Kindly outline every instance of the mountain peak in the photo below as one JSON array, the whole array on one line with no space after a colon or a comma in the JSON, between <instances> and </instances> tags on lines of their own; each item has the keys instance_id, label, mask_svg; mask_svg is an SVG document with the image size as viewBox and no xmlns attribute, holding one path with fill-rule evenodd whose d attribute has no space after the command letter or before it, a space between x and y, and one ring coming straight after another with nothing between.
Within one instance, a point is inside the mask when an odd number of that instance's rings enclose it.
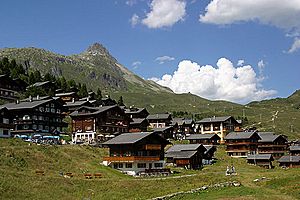
<instances>
[{"instance_id":1,"label":"mountain peak","mask_svg":"<svg viewBox=\"0 0 300 200\"><path fill-rule=\"evenodd\" d=\"M98 53L103 55L104 54L109 54L108 50L101 44L96 42L97 43L95 43L88 47L86 51L90 53Z\"/></svg>"}]
</instances>

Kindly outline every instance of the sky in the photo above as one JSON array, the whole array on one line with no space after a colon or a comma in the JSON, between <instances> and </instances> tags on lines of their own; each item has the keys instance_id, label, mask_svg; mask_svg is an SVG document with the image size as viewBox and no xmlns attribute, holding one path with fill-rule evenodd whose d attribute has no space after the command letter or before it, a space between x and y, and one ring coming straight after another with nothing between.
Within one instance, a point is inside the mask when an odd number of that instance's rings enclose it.
<instances>
[{"instance_id":1,"label":"sky","mask_svg":"<svg viewBox=\"0 0 300 200\"><path fill-rule=\"evenodd\" d=\"M300 0L153 0L53 0L49 1L31 0L2 0L0 8L0 48L11 47L34 47L46 49L60 54L67 55L77 54L85 50L92 44L96 42L103 44L118 61L132 71L145 79L150 79L164 86L170 87L175 93L183 93L190 92L202 97L214 100L221 99L241 103L277 97L287 97L300 87Z\"/></svg>"}]
</instances>

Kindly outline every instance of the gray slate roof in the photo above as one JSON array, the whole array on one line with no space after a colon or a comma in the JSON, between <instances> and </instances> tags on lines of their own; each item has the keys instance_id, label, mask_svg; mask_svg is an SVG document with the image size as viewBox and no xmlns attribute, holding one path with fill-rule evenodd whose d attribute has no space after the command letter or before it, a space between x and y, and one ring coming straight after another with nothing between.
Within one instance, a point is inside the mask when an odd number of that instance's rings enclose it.
<instances>
[{"instance_id":1,"label":"gray slate roof","mask_svg":"<svg viewBox=\"0 0 300 200\"><path fill-rule=\"evenodd\" d=\"M124 133L120 135L119 135L114 138L103 143L105 145L122 144L133 144L150 135L154 133L152 132L139 132L135 133Z\"/></svg>"},{"instance_id":2,"label":"gray slate roof","mask_svg":"<svg viewBox=\"0 0 300 200\"><path fill-rule=\"evenodd\" d=\"M28 87L28 88L33 87L39 87L47 84L51 82L49 81L46 81L42 82L37 82L29 86Z\"/></svg>"},{"instance_id":3,"label":"gray slate roof","mask_svg":"<svg viewBox=\"0 0 300 200\"><path fill-rule=\"evenodd\" d=\"M71 116L81 116L96 115L108 110L115 107L119 107L116 105L112 105L114 106L107 106L97 107L93 107L83 106L81 107L77 110L69 114ZM83 108L85 108L91 111L92 112L86 113L80 113L77 111Z\"/></svg>"},{"instance_id":4,"label":"gray slate roof","mask_svg":"<svg viewBox=\"0 0 300 200\"><path fill-rule=\"evenodd\" d=\"M162 132L167 130L173 128L172 126L167 126L163 128L154 128L153 131L156 132Z\"/></svg>"},{"instance_id":5,"label":"gray slate roof","mask_svg":"<svg viewBox=\"0 0 300 200\"><path fill-rule=\"evenodd\" d=\"M196 151L178 151L174 152L167 152L165 153L165 157L169 158L178 159L188 159L195 155L198 152Z\"/></svg>"},{"instance_id":6,"label":"gray slate roof","mask_svg":"<svg viewBox=\"0 0 300 200\"><path fill-rule=\"evenodd\" d=\"M273 158L271 154L256 154L254 155L249 155L247 156L247 160L273 160Z\"/></svg>"},{"instance_id":7,"label":"gray slate roof","mask_svg":"<svg viewBox=\"0 0 300 200\"><path fill-rule=\"evenodd\" d=\"M252 135L256 134L255 130L254 132L230 132L226 137L225 135L225 140L238 139L248 139L252 137Z\"/></svg>"},{"instance_id":8,"label":"gray slate roof","mask_svg":"<svg viewBox=\"0 0 300 200\"><path fill-rule=\"evenodd\" d=\"M281 137L281 135L276 135L272 132L258 132L258 134L261 138L262 139L258 141L261 142L273 142L279 137Z\"/></svg>"},{"instance_id":9,"label":"gray slate roof","mask_svg":"<svg viewBox=\"0 0 300 200\"><path fill-rule=\"evenodd\" d=\"M180 126L184 124L185 122L184 123L184 118L173 118L171 122L172 125L175 125L176 123Z\"/></svg>"},{"instance_id":10,"label":"gray slate roof","mask_svg":"<svg viewBox=\"0 0 300 200\"><path fill-rule=\"evenodd\" d=\"M77 93L75 92L69 92L65 93L58 93L54 95L60 97L63 96L67 96L72 95Z\"/></svg>"},{"instance_id":11,"label":"gray slate roof","mask_svg":"<svg viewBox=\"0 0 300 200\"><path fill-rule=\"evenodd\" d=\"M84 100L83 101L79 101L69 102L65 102L67 103L63 106L69 107L76 106L81 106L87 103L91 103L88 101Z\"/></svg>"},{"instance_id":12,"label":"gray slate roof","mask_svg":"<svg viewBox=\"0 0 300 200\"><path fill-rule=\"evenodd\" d=\"M153 114L148 116L147 119L150 120L163 119L167 119L171 117L171 114L167 114L163 113L165 114Z\"/></svg>"},{"instance_id":13,"label":"gray slate roof","mask_svg":"<svg viewBox=\"0 0 300 200\"><path fill-rule=\"evenodd\" d=\"M201 145L202 147L202 144L176 144L172 146L165 152L171 152L186 151L193 151L198 150Z\"/></svg>"},{"instance_id":14,"label":"gray slate roof","mask_svg":"<svg viewBox=\"0 0 300 200\"><path fill-rule=\"evenodd\" d=\"M145 121L147 121L147 119L145 118L132 118L133 121L129 123L132 125L136 124L140 124Z\"/></svg>"},{"instance_id":15,"label":"gray slate roof","mask_svg":"<svg viewBox=\"0 0 300 200\"><path fill-rule=\"evenodd\" d=\"M212 145L203 145L206 149L207 150L203 153L206 154L213 149L215 149L216 152L216 147Z\"/></svg>"},{"instance_id":16,"label":"gray slate roof","mask_svg":"<svg viewBox=\"0 0 300 200\"><path fill-rule=\"evenodd\" d=\"M199 139L197 140L208 139L212 139L210 138L217 136L220 140L220 137L216 134L192 134L189 136L185 138L188 140L195 140Z\"/></svg>"},{"instance_id":17,"label":"gray slate roof","mask_svg":"<svg viewBox=\"0 0 300 200\"><path fill-rule=\"evenodd\" d=\"M137 108L129 109L131 108L126 108L125 111L126 114L136 114L141 112L146 109L144 108Z\"/></svg>"},{"instance_id":18,"label":"gray slate roof","mask_svg":"<svg viewBox=\"0 0 300 200\"><path fill-rule=\"evenodd\" d=\"M222 117L217 117L205 118L201 120L196 122L197 123L201 124L202 123L218 122L223 122L227 120L233 116L224 116Z\"/></svg>"},{"instance_id":19,"label":"gray slate roof","mask_svg":"<svg viewBox=\"0 0 300 200\"><path fill-rule=\"evenodd\" d=\"M7 108L9 110L27 109L31 109L39 106L45 103L47 103L53 101L52 97L51 99L42 100L38 100L30 102L30 101L19 102L18 104L16 103L10 103L2 105L3 106Z\"/></svg>"},{"instance_id":20,"label":"gray slate roof","mask_svg":"<svg viewBox=\"0 0 300 200\"><path fill-rule=\"evenodd\" d=\"M293 145L289 147L289 150L292 151L300 151L300 145Z\"/></svg>"},{"instance_id":21,"label":"gray slate roof","mask_svg":"<svg viewBox=\"0 0 300 200\"><path fill-rule=\"evenodd\" d=\"M283 163L290 163L291 162L296 163L300 162L300 156L282 156L278 161L278 162Z\"/></svg>"}]
</instances>

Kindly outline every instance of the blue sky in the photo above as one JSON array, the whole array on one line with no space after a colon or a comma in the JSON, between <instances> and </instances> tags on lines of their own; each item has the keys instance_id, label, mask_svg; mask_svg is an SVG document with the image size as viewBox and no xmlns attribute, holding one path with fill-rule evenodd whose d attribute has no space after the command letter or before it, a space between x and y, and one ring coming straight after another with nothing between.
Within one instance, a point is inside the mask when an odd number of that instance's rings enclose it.
<instances>
[{"instance_id":1,"label":"blue sky","mask_svg":"<svg viewBox=\"0 0 300 200\"><path fill-rule=\"evenodd\" d=\"M300 87L300 65L300 41L299 37L300 29L300 0L294 0L280 1L276 0L132 0L86 0L54 0L50 1L30 0L25 1L15 0L1 1L0 14L0 48L9 47L27 47L32 46L46 49L65 55L76 54L83 51L94 42L102 43L118 61L132 71L147 79L151 78L161 84L169 87L178 93L189 91L200 96L211 99L223 99L243 103L253 100L258 100L271 97L286 97Z\"/></svg>"}]
</instances>

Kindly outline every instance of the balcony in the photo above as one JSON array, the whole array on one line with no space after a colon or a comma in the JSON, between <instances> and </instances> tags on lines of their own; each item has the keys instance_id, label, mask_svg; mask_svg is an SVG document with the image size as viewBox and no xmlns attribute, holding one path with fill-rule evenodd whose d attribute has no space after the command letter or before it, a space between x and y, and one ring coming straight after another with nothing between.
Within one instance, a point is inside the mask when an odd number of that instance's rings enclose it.
<instances>
[{"instance_id":1,"label":"balcony","mask_svg":"<svg viewBox=\"0 0 300 200\"><path fill-rule=\"evenodd\" d=\"M104 157L103 159L104 161L113 162L126 162L143 161L159 161L160 159L160 157L158 156L125 156L123 157Z\"/></svg>"}]
</instances>

